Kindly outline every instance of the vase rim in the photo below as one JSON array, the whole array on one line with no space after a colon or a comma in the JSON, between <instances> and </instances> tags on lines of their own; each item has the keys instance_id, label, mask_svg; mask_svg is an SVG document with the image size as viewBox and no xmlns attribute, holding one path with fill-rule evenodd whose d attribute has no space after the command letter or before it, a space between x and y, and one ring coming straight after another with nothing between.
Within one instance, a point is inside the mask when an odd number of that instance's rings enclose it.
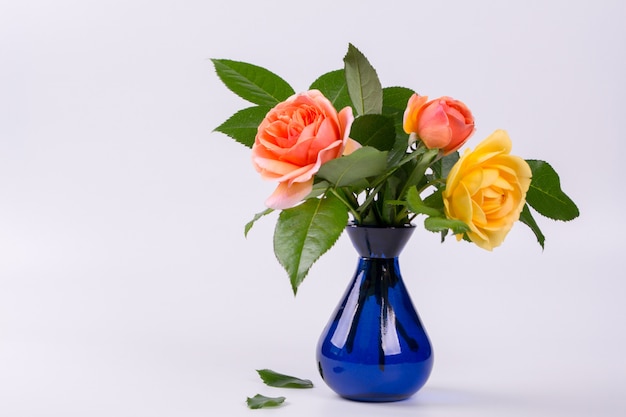
<instances>
[{"instance_id":1,"label":"vase rim","mask_svg":"<svg viewBox=\"0 0 626 417\"><path fill-rule=\"evenodd\" d=\"M349 222L346 227L355 228L361 228L382 229L408 229L417 227L415 225L410 223L408 224L398 225L394 226L378 225L365 225L357 224L353 222Z\"/></svg>"},{"instance_id":2,"label":"vase rim","mask_svg":"<svg viewBox=\"0 0 626 417\"><path fill-rule=\"evenodd\" d=\"M415 225L396 226L398 227L375 226L371 227L352 224L346 227L346 231L354 247L359 255L364 258L394 258L398 257L415 230Z\"/></svg>"}]
</instances>

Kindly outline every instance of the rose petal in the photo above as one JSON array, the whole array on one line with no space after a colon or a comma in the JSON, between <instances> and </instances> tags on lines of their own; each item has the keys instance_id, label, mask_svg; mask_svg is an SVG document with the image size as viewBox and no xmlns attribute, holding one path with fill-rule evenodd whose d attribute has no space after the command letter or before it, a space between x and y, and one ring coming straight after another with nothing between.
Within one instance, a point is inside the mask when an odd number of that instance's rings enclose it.
<instances>
[{"instance_id":1,"label":"rose petal","mask_svg":"<svg viewBox=\"0 0 626 417\"><path fill-rule=\"evenodd\" d=\"M267 207L279 210L291 208L301 201L311 192L313 183L313 178L309 182L298 182L290 184L285 182L281 182L270 196L265 203Z\"/></svg>"},{"instance_id":2,"label":"rose petal","mask_svg":"<svg viewBox=\"0 0 626 417\"><path fill-rule=\"evenodd\" d=\"M362 147L362 145L358 142L352 139L348 138L348 140L347 140L343 151L343 155L348 155L352 153L358 149Z\"/></svg>"}]
</instances>

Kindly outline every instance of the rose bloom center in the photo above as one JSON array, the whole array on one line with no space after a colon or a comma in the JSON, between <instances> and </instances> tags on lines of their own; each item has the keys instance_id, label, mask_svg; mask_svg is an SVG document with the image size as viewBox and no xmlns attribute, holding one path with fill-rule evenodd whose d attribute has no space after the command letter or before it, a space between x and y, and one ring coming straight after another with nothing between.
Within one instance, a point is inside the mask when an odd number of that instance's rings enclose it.
<instances>
[{"instance_id":1,"label":"rose bloom center","mask_svg":"<svg viewBox=\"0 0 626 417\"><path fill-rule=\"evenodd\" d=\"M511 194L514 190L509 181L502 177L502 172L497 175L492 171L492 182L483 185L472 198L474 202L474 222L479 226L486 226L491 222L501 219L509 215L514 208L515 200Z\"/></svg>"},{"instance_id":2,"label":"rose bloom center","mask_svg":"<svg viewBox=\"0 0 626 417\"><path fill-rule=\"evenodd\" d=\"M276 144L281 148L290 148L297 144L300 139L302 133L306 127L313 128L310 134L314 135L317 133L319 126L324 117L314 108L309 106L298 108L295 112L281 114L273 124L271 130L276 134L273 134L276 140Z\"/></svg>"}]
</instances>

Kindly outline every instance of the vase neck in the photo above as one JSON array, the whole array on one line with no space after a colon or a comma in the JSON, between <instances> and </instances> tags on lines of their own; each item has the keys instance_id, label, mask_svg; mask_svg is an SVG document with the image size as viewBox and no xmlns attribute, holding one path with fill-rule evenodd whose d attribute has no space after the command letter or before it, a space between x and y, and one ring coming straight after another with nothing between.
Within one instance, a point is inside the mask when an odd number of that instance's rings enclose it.
<instances>
[{"instance_id":1,"label":"vase neck","mask_svg":"<svg viewBox=\"0 0 626 417\"><path fill-rule=\"evenodd\" d=\"M415 228L411 225L396 227L377 227L353 225L349 225L346 229L347 233L350 238L353 245L360 257L365 258L375 258L382 259L398 257L413 233Z\"/></svg>"}]
</instances>

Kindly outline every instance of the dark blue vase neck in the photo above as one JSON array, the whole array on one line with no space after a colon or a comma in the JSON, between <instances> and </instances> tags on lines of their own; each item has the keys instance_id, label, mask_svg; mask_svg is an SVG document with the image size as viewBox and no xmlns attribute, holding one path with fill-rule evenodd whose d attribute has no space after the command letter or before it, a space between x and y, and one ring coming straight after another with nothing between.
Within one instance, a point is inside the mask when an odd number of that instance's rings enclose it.
<instances>
[{"instance_id":1,"label":"dark blue vase neck","mask_svg":"<svg viewBox=\"0 0 626 417\"><path fill-rule=\"evenodd\" d=\"M349 225L346 229L348 235L359 256L363 258L373 258L382 259L397 258L400 254L414 232L415 227L411 225L396 227L375 227L369 226Z\"/></svg>"}]
</instances>

